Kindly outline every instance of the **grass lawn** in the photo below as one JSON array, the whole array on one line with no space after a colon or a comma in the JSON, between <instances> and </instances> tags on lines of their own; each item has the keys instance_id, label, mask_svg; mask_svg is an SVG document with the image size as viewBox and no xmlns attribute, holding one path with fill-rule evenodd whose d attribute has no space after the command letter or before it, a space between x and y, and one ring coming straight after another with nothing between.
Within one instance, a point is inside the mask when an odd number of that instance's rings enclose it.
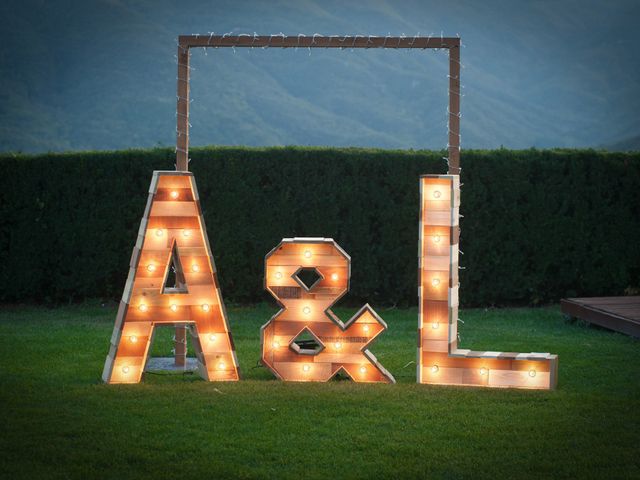
<instances>
[{"instance_id":1,"label":"grass lawn","mask_svg":"<svg viewBox=\"0 0 640 480\"><path fill-rule=\"evenodd\" d=\"M259 357L259 327L276 311L272 305L228 308L244 380L236 383L208 383L193 375L148 375L140 385L103 385L100 380L116 309L87 305L50 309L26 307L0 309L0 478L150 478L166 479L205 478L472 478L640 478L640 342L623 335L564 321L558 308L462 311L461 347L480 350L547 351L559 354L559 388L553 392L415 385L417 310L378 310L390 328L371 349L384 366L395 375L398 385L369 385L337 380L324 385L276 382L265 368L254 368ZM171 333L167 328L154 344L154 354L169 355ZM345 320L352 310L336 309Z\"/></svg>"}]
</instances>

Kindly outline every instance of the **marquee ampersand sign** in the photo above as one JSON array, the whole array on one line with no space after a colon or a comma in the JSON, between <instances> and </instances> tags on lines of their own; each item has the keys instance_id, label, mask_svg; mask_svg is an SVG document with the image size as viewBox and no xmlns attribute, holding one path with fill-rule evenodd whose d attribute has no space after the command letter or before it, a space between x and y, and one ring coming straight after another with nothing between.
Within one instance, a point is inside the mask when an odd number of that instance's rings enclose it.
<instances>
[{"instance_id":1,"label":"marquee ampersand sign","mask_svg":"<svg viewBox=\"0 0 640 480\"><path fill-rule=\"evenodd\" d=\"M458 175L423 175L420 180L421 213L420 218L420 234L419 339L417 369L418 383L528 388L535 389L554 389L557 383L558 356L547 353L524 353L487 351L479 352L458 348L457 342L458 304L458 258L460 187Z\"/></svg>"},{"instance_id":2,"label":"marquee ampersand sign","mask_svg":"<svg viewBox=\"0 0 640 480\"><path fill-rule=\"evenodd\" d=\"M286 238L265 257L265 287L283 308L261 328L262 361L279 379L294 381L328 381L341 371L357 382L376 382L395 383L395 379L377 360L367 348L387 327L385 323L367 303L350 319L344 324L330 309L349 290L350 270L350 256L331 238Z\"/></svg>"},{"instance_id":3,"label":"marquee ampersand sign","mask_svg":"<svg viewBox=\"0 0 640 480\"><path fill-rule=\"evenodd\" d=\"M206 380L239 380L239 369L222 299L193 174L189 172L154 171L147 204L131 259L129 274L117 315L109 353L105 363L102 379L107 383L136 383L140 381L146 364L155 327L159 325L188 325L197 357L199 374Z\"/></svg>"}]
</instances>

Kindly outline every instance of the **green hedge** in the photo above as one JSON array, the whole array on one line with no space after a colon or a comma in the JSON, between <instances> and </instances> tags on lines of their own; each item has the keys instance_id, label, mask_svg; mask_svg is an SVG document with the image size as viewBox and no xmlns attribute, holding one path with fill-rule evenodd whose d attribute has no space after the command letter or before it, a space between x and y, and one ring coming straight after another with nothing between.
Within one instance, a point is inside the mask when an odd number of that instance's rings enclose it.
<instances>
[{"instance_id":1,"label":"green hedge","mask_svg":"<svg viewBox=\"0 0 640 480\"><path fill-rule=\"evenodd\" d=\"M285 236L332 236L352 257L352 301L404 305L417 303L418 175L445 172L442 152L304 148L198 148L190 154L226 302L254 302L265 298L262 285L264 255ZM504 150L462 152L462 215L461 297L463 305L530 304L553 301L565 296L622 294L626 288L640 285L640 155L582 150L533 150L518 151ZM174 153L168 149L0 157L0 302L70 302L90 297L119 299L126 278L129 259L145 204L152 170L174 169Z\"/></svg>"}]
</instances>

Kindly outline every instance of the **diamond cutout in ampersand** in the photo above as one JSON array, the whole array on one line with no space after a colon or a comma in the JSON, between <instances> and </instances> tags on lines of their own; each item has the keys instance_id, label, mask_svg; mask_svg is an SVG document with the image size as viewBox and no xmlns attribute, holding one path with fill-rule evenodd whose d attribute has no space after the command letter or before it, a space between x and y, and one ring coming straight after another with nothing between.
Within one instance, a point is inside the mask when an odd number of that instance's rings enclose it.
<instances>
[{"instance_id":1,"label":"diamond cutout in ampersand","mask_svg":"<svg viewBox=\"0 0 640 480\"><path fill-rule=\"evenodd\" d=\"M322 274L314 267L300 267L296 272L293 277L305 290L310 291L324 278Z\"/></svg>"},{"instance_id":2,"label":"diamond cutout in ampersand","mask_svg":"<svg viewBox=\"0 0 640 480\"><path fill-rule=\"evenodd\" d=\"M298 354L309 355L316 355L322 351L324 347L320 341L309 329L305 327L292 341L289 346L293 350Z\"/></svg>"}]
</instances>

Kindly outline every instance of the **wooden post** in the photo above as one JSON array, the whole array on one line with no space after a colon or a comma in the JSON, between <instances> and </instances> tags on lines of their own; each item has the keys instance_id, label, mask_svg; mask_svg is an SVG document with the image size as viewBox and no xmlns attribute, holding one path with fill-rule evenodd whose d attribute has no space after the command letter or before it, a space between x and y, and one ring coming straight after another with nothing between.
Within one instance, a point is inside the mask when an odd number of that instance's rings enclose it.
<instances>
[{"instance_id":1,"label":"wooden post","mask_svg":"<svg viewBox=\"0 0 640 480\"><path fill-rule=\"evenodd\" d=\"M176 171L188 171L189 126L189 111L190 81L189 77L190 69L190 51L187 43L180 43L178 46L177 92L176 133L177 138L176 143Z\"/></svg>"},{"instance_id":2,"label":"wooden post","mask_svg":"<svg viewBox=\"0 0 640 480\"><path fill-rule=\"evenodd\" d=\"M189 77L190 69L190 50L186 44L179 44L177 58L178 65L177 72L178 73L177 80L176 140L176 171L188 171L189 125L189 109L190 81ZM185 366L187 349L186 340L186 326L177 326L175 330L174 350L175 366Z\"/></svg>"},{"instance_id":3,"label":"wooden post","mask_svg":"<svg viewBox=\"0 0 640 480\"><path fill-rule=\"evenodd\" d=\"M448 123L449 128L448 137L448 155L449 161L448 174L453 175L460 175L460 99L461 95L460 88L460 47L457 43L449 48L449 100Z\"/></svg>"}]
</instances>

